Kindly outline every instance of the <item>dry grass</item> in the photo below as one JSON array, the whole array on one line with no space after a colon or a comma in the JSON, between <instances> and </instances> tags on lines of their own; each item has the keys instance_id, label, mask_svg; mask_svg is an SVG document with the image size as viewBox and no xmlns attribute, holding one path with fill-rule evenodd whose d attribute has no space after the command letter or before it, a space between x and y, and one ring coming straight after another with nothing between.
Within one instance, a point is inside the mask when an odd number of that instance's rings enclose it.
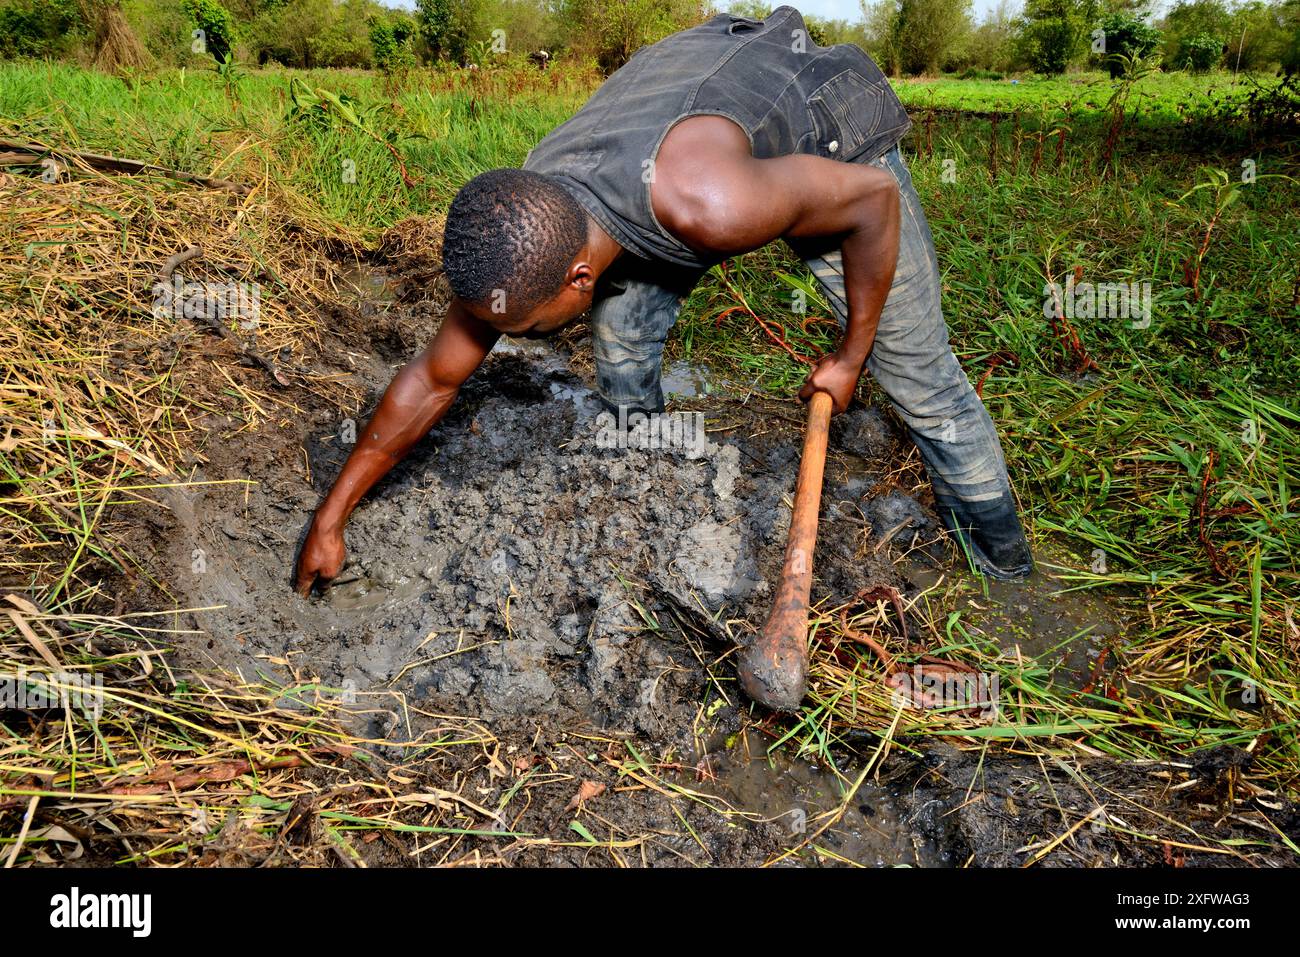
<instances>
[{"instance_id":1,"label":"dry grass","mask_svg":"<svg viewBox=\"0 0 1300 957\"><path fill-rule=\"evenodd\" d=\"M109 73L117 70L146 67L150 62L151 57L132 29L120 7L120 0L81 0L83 17L94 24L94 66Z\"/></svg>"},{"instance_id":2,"label":"dry grass","mask_svg":"<svg viewBox=\"0 0 1300 957\"><path fill-rule=\"evenodd\" d=\"M412 714L399 699L354 701L309 679L290 689L228 673L175 674L166 655L171 615L124 614L110 584L133 563L110 529L116 504L151 500L202 464L203 416L227 414L251 431L271 416L300 414L299 396L351 407L357 399L350 381L311 368L323 336L318 306L337 297L347 282L317 233L288 214L285 203L256 188L249 196L180 186L166 179L111 177L76 169L51 184L31 175L0 174L0 376L0 678L11 695L23 688L56 694L97 680L102 714L36 708L13 712L0 729L0 830L5 864L97 863L356 864L373 858L441 862L455 860L466 834L500 829L488 812L455 793L461 782L443 766L449 750L491 753L495 739L473 719ZM197 245L203 250L174 269L189 282L256 283L261 295L255 326L244 329L238 316L206 321L158 314L155 284L170 260ZM383 749L350 729L378 708L424 731ZM350 250L349 237L335 234L335 252ZM267 358L287 388L253 357Z\"/></svg>"},{"instance_id":3,"label":"dry grass","mask_svg":"<svg viewBox=\"0 0 1300 957\"><path fill-rule=\"evenodd\" d=\"M69 694L72 706L58 712L32 708L23 727L17 720L0 727L0 821L4 822L6 865L56 863L207 865L358 865L377 859L435 863L456 859L463 837L502 833L497 816L448 788L444 759L453 752L491 755L497 742L485 728L467 719L423 714L420 735L401 740L413 717L399 697L356 696L306 679L283 688L226 674L178 674L171 670L161 645L169 636L154 616L50 615L20 596L7 595L0 606L12 627L0 631L0 658L5 676L19 675L31 693ZM347 729L380 712L396 727L391 739L379 744Z\"/></svg>"},{"instance_id":4,"label":"dry grass","mask_svg":"<svg viewBox=\"0 0 1300 957\"><path fill-rule=\"evenodd\" d=\"M26 588L48 588L46 600L58 600L80 579L81 563L96 559L121 568L122 557L96 533L110 504L149 496L150 488L183 482L186 469L198 463L196 416L217 411L244 417L251 428L275 406L292 404L289 396L254 359L264 357L286 381L339 404L353 399L344 381L312 370L309 357L319 353L321 330L315 305L336 293L342 280L317 239L297 225L277 202L257 192L243 198L219 191L178 188L167 180L90 176L48 184L29 176L0 173L0 204L8 210L0 235L0 495L0 581ZM222 322L194 320L159 310L158 279L169 259L197 244L203 252L175 268L173 277L219 290L259 290L257 309L226 320L227 337L213 329Z\"/></svg>"}]
</instances>

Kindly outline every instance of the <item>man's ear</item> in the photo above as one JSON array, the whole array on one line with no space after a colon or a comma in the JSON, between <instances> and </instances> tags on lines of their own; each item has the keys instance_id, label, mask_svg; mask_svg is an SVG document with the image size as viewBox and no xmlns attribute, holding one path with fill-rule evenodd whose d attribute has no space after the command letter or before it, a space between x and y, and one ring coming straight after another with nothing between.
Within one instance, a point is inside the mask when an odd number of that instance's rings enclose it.
<instances>
[{"instance_id":1,"label":"man's ear","mask_svg":"<svg viewBox=\"0 0 1300 957\"><path fill-rule=\"evenodd\" d=\"M596 273L592 266L586 260L575 260L569 268L566 283L576 290L585 294L593 289L597 278Z\"/></svg>"}]
</instances>

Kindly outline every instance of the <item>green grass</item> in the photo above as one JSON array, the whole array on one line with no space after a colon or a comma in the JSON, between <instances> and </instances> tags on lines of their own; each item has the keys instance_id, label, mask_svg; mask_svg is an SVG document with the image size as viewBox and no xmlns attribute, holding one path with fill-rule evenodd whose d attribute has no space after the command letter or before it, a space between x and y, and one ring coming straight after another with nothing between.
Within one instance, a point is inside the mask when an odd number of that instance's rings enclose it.
<instances>
[{"instance_id":1,"label":"green grass","mask_svg":"<svg viewBox=\"0 0 1300 957\"><path fill-rule=\"evenodd\" d=\"M1099 74L1010 82L944 80L900 83L900 94L920 119L904 149L932 226L943 276L944 309L957 351L973 382L997 363L984 386L985 400L1002 433L1012 475L1035 539L1057 538L1081 556L1105 552L1107 571L1094 574L1083 559L1072 580L1080 587L1101 589L1132 610L1132 625L1116 649L1134 696L1073 703L1034 670L994 661L955 631L954 653L1005 671L1004 685L1030 696L1009 734L1088 726L1082 737L1111 754L1165 754L1227 742L1254 748L1263 768L1290 784L1297 762L1300 547L1294 490L1300 482L1300 365L1299 164L1293 145L1189 151L1179 109L1202 110L1233 78L1160 75L1140 81L1114 161L1106 164L1099 123L1069 123L1057 162L1057 133L1067 101L1077 117L1102 112L1114 84ZM304 83L354 97L364 130L336 118L313 125L289 118L289 73L249 72L229 91L213 73L168 73L127 83L66 67L9 64L0 69L0 121L8 133L145 159L193 172L267 180L338 223L371 231L414 213L441 213L462 181L489 167L520 164L530 145L583 102L590 79L413 74L398 88L371 74L328 72L295 73ZM812 357L834 346L830 326L797 322L790 312L791 288L808 282L800 264L775 246L732 262L725 284L716 271L692 294L673 335L672 353L706 360L744 384L791 396L806 370L739 312L717 319L741 297L801 354ZM1080 346L1099 368L1079 378L1078 359L1043 316L1044 283L1078 269L1086 281L1150 281L1154 292L1153 322L1142 330L1123 320L1075 319ZM1215 217L1215 189L1187 192L1208 178L1205 167L1223 170L1234 201ZM923 121L928 108L1021 112L1017 122L942 115ZM383 140L395 143L418 182L406 188ZM1186 281L1209 229L1197 295ZM1243 159L1253 159L1262 177L1238 186ZM344 159L356 162L355 184L339 175ZM844 716L829 702L817 722Z\"/></svg>"},{"instance_id":2,"label":"green grass","mask_svg":"<svg viewBox=\"0 0 1300 957\"><path fill-rule=\"evenodd\" d=\"M1012 111L1064 113L1068 107L1077 115L1103 112L1116 83L1103 71L1091 71L1051 77L1038 75L1008 77L1001 80L961 79L950 77L895 80L894 85L903 103L915 112L929 108L983 112ZM1201 75L1176 72L1157 74L1138 82L1135 94L1141 98L1144 117L1148 122L1177 122L1185 112L1195 113L1217 99L1235 100L1243 96L1262 78L1218 72Z\"/></svg>"},{"instance_id":3,"label":"green grass","mask_svg":"<svg viewBox=\"0 0 1300 957\"><path fill-rule=\"evenodd\" d=\"M277 188L292 191L341 224L369 229L387 226L409 215L442 212L462 182L489 167L521 164L534 143L579 107L592 87L589 75L561 70L523 75L518 81L423 71L392 81L373 73L345 71L248 71L230 88L212 71L169 70L150 76L119 79L62 64L0 64L0 128L10 135L153 162L190 173L267 179ZM336 117L317 124L291 118L290 81L294 76L309 87L325 89L353 100L363 127L382 138L392 136L417 182L408 189L385 146L360 128Z\"/></svg>"}]
</instances>

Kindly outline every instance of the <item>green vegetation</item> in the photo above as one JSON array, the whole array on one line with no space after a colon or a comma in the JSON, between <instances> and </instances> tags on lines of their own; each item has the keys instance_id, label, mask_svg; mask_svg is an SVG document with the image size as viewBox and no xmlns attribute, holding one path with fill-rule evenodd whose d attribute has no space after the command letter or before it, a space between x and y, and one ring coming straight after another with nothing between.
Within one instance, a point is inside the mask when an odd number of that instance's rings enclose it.
<instances>
[{"instance_id":1,"label":"green vegetation","mask_svg":"<svg viewBox=\"0 0 1300 957\"><path fill-rule=\"evenodd\" d=\"M1059 74L1064 72L1071 63L1078 60L1086 48L1089 23L1096 5L1075 0L1027 0L1018 27L1015 43L1025 63L1033 70L1046 74Z\"/></svg>"},{"instance_id":2,"label":"green vegetation","mask_svg":"<svg viewBox=\"0 0 1300 957\"><path fill-rule=\"evenodd\" d=\"M248 141L239 158L251 178L273 177L278 187L319 208L324 216L350 227L380 229L409 215L444 210L461 183L485 168L519 164L536 141L578 109L598 80L592 73L562 68L547 71L451 72L417 75L391 98L384 79L376 74L302 70L291 75L304 88L328 91L354 110L360 124L338 108L312 122L304 122L292 96L290 77L278 72L250 72L238 79L234 100L213 72L173 72L127 82L69 67L13 64L0 70L0 120L10 134L150 160L191 173L228 175L231 144ZM403 162L422 179L419 187L406 189L387 142L400 141ZM343 170L347 162L356 172L355 182L344 181Z\"/></svg>"},{"instance_id":3,"label":"green vegetation","mask_svg":"<svg viewBox=\"0 0 1300 957\"><path fill-rule=\"evenodd\" d=\"M370 37L375 67L388 73L415 65L416 60L412 47L417 31L416 23L408 17L399 14L386 17L376 17L371 20Z\"/></svg>"},{"instance_id":4,"label":"green vegetation","mask_svg":"<svg viewBox=\"0 0 1300 957\"><path fill-rule=\"evenodd\" d=\"M1032 75L1012 81L1004 79L921 78L897 82L894 87L903 101L913 112L930 109L982 112L1021 112L1027 115L1102 115L1116 85L1102 72L1082 72L1059 76ZM1196 75L1181 72L1152 75L1137 82L1134 92L1142 104L1142 122L1164 127L1181 122L1184 116L1204 114L1218 102L1241 102L1256 83L1248 77L1235 82L1232 76L1219 73Z\"/></svg>"},{"instance_id":5,"label":"green vegetation","mask_svg":"<svg viewBox=\"0 0 1300 957\"><path fill-rule=\"evenodd\" d=\"M182 0L182 9L194 21L196 28L192 49L197 53L209 53L220 65L230 60L237 38L234 16L216 0Z\"/></svg>"},{"instance_id":6,"label":"green vegetation","mask_svg":"<svg viewBox=\"0 0 1300 957\"><path fill-rule=\"evenodd\" d=\"M80 43L85 41L85 26L76 0L6 0L0 7L0 58L59 56L67 55Z\"/></svg>"},{"instance_id":7,"label":"green vegetation","mask_svg":"<svg viewBox=\"0 0 1300 957\"><path fill-rule=\"evenodd\" d=\"M1159 45L1161 37L1160 32L1145 22L1142 18L1127 12L1112 12L1098 20L1094 49L1103 57L1111 79L1116 79L1125 75L1129 62L1144 59Z\"/></svg>"},{"instance_id":8,"label":"green vegetation","mask_svg":"<svg viewBox=\"0 0 1300 957\"><path fill-rule=\"evenodd\" d=\"M517 64L536 51L609 73L640 47L700 21L724 6L737 15L762 18L775 6L765 0L737 0L729 5L705 0L419 0L409 13L371 0L0 0L0 57L76 58L109 68L155 66L184 66L209 53L222 63L231 52L241 61L300 68L343 67L393 69L442 63L479 66ZM976 23L968 0L863 0L861 18L854 21L806 17L811 40L818 43L858 43L891 75L1067 73L1092 66L1120 76L1123 58L1157 56L1165 70L1295 73L1300 67L1300 0L1177 0L1163 16L1152 15L1151 5L1131 0L1027 0L1020 8L1005 0ZM194 43L195 29L204 31L204 44Z\"/></svg>"}]
</instances>

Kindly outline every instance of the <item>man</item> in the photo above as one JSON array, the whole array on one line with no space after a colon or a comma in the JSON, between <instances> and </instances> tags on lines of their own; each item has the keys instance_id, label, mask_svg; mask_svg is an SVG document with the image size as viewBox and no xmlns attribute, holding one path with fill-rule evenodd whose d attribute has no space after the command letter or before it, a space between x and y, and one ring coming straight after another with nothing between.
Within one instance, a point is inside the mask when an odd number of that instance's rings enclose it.
<instances>
[{"instance_id":1,"label":"man","mask_svg":"<svg viewBox=\"0 0 1300 957\"><path fill-rule=\"evenodd\" d=\"M905 112L877 66L855 46L818 47L809 40L800 13L783 6L761 21L724 14L639 51L574 116L536 145L521 170L493 170L470 181L452 202L444 233L443 265L455 297L429 348L398 373L315 517L297 564L300 592L337 575L344 562L343 526L361 497L437 423L501 334L543 337L590 310L598 390L610 411L661 411L660 363L665 340L685 295L709 266L779 239L791 244L811 267L845 332L837 350L819 360L799 393L829 392L836 414L848 407L865 364L891 399L923 455L944 520L984 572L1012 578L1029 573L1033 562L1014 506L999 441L989 416L952 353L940 307L940 281L930 231L897 144L910 125Z\"/></svg>"}]
</instances>

